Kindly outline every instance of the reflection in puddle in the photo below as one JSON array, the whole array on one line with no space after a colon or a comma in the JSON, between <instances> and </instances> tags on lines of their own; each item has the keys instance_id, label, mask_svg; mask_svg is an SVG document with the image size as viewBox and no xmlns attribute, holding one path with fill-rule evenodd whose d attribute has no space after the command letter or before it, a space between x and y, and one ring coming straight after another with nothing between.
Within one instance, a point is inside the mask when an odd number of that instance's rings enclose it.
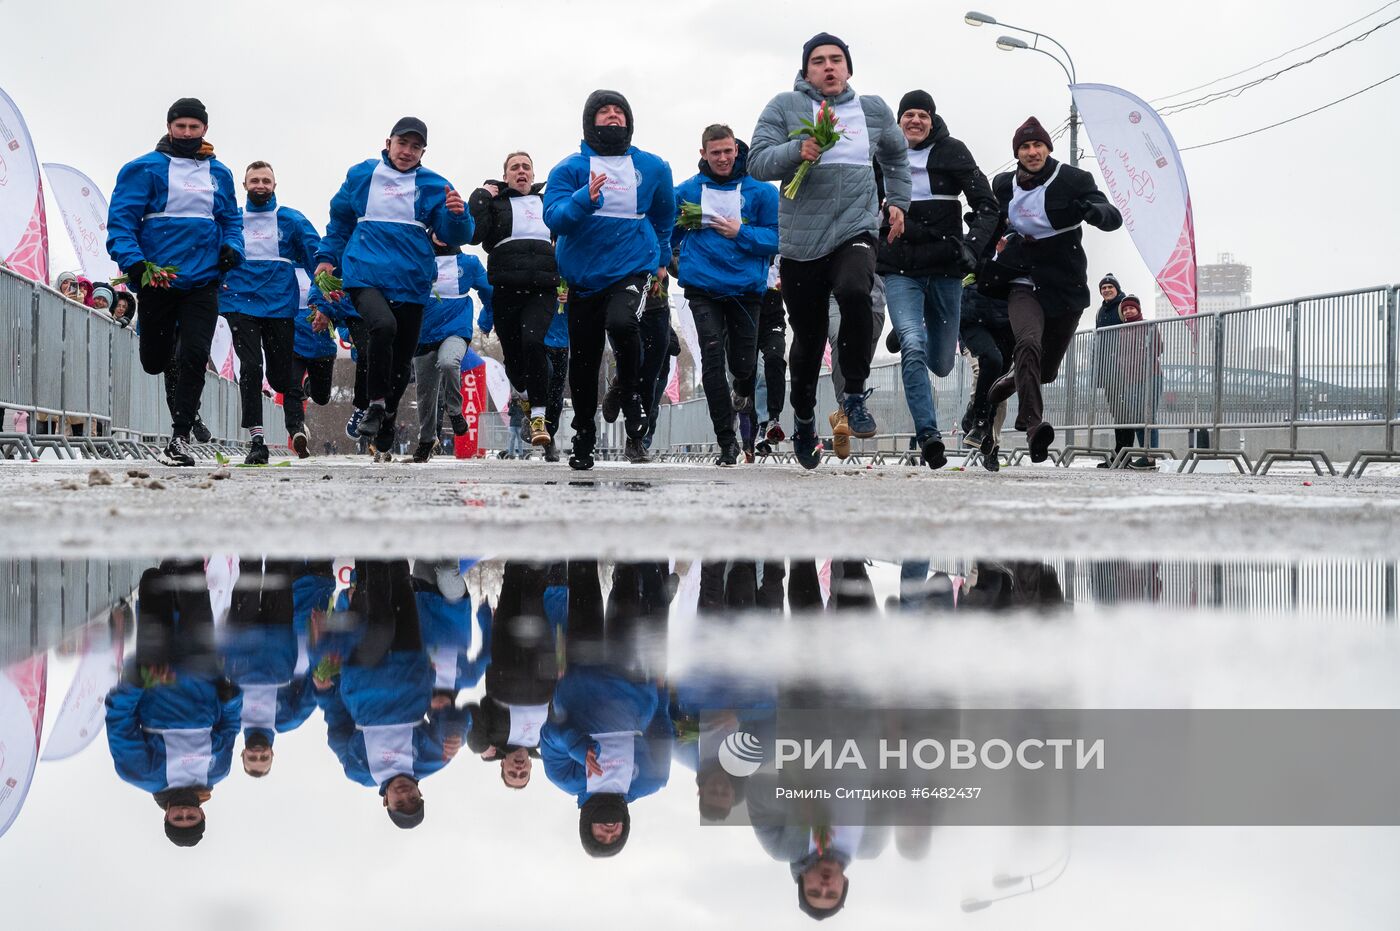
<instances>
[{"instance_id":1,"label":"reflection in puddle","mask_svg":"<svg viewBox=\"0 0 1400 931\"><path fill-rule=\"evenodd\" d=\"M1025 676L989 676L980 691L918 670L964 666L970 678L1025 639L1144 606L1166 609L1137 614L1165 632L1206 609L1354 618L1390 633L1397 603L1397 564L981 560L931 556L904 560L510 561L399 559L280 560L221 556L159 562L11 562L0 574L0 835L0 857L46 870L43 835L94 845L110 861L174 855L168 844L266 857L279 874L296 875L297 839L260 815L264 804L295 804L335 830L317 857L344 876L390 838L407 837L450 860L456 842L498 858L490 883L505 896L526 896L531 885L510 864L536 853L561 871L584 857L620 859L590 881L619 891L652 868L702 874L678 892L684 902L704 901L708 882L689 854L692 845L742 869L762 916L791 916L794 887L801 913L823 918L849 907L869 918L972 911L1049 886L1070 868L1070 840L1062 828L1009 827L1076 823L1064 783L1030 779L1011 790L1012 814L980 823L1008 825L995 842L940 846L955 823L952 796L926 798L917 808L832 803L816 794L793 805L774 803L794 786L775 767L773 735L798 712L892 742L976 733L976 708L1056 708L1070 695ZM913 769L896 777L863 773L848 784L872 794L930 792L933 779ZM70 823L101 809L131 826L118 838L77 838ZM1110 648L1104 674L1085 693L1111 705L1115 655ZM82 790L63 798L56 767L67 767ZM1057 719L1034 711L1015 725L1030 732ZM554 925L570 913L537 903ZM1060 682L1079 683L1089 672L1071 668ZM1394 695L1382 690L1371 704L1387 708Z\"/></svg>"}]
</instances>

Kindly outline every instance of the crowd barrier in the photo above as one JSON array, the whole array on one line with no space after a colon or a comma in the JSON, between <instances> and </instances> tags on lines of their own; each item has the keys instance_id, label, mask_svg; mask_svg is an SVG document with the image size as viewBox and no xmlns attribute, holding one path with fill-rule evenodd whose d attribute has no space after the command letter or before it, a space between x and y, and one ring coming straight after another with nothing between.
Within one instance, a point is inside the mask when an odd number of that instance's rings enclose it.
<instances>
[{"instance_id":1,"label":"crowd barrier","mask_svg":"<svg viewBox=\"0 0 1400 931\"><path fill-rule=\"evenodd\" d=\"M1347 462L1346 475L1360 475L1371 462L1400 462L1395 436L1400 425L1400 372L1396 372L1400 325L1400 287L1386 286L1314 296L1249 308L1142 322L1077 333L1054 383L1043 387L1044 417L1058 432L1050 460L1067 467L1077 458L1096 458L1122 468L1133 458L1175 459L1178 470L1193 471L1201 460L1227 460L1244 472L1263 474L1280 461L1306 461L1319 473L1336 473L1335 462ZM868 403L881 431L875 439L853 444L857 460L919 462L912 444L914 426L905 402L898 361L873 367L866 387L875 389ZM655 449L678 461L702 461L717 451L704 397L660 408ZM951 373L941 377L930 374L939 426L951 450L957 446L973 384L970 361L960 354ZM1001 453L1008 462L1022 461L1029 450L1013 445L1016 399L1012 397L1005 415ZM819 433L827 430L825 415L837 406L829 372L822 375L818 393ZM1115 450L1114 430L1144 431L1121 450ZM792 434L790 409L783 417L785 432Z\"/></svg>"},{"instance_id":2,"label":"crowd barrier","mask_svg":"<svg viewBox=\"0 0 1400 931\"><path fill-rule=\"evenodd\" d=\"M136 589L143 571L153 563L124 560L0 560L0 668L57 644L89 623L105 620L114 605L130 597Z\"/></svg>"},{"instance_id":3,"label":"crowd barrier","mask_svg":"<svg viewBox=\"0 0 1400 931\"><path fill-rule=\"evenodd\" d=\"M137 334L130 328L121 327L110 316L67 299L51 289L0 268L0 389L0 458L38 458L44 454L72 458L152 458L169 442L170 422L162 377L147 374L140 365ZM243 450L249 436L240 426L239 386L207 370L200 415L214 438L196 451L210 458L217 452ZM282 411L270 398L263 397L263 419L269 444L286 441ZM16 427L18 413L26 414L23 429Z\"/></svg>"}]
</instances>

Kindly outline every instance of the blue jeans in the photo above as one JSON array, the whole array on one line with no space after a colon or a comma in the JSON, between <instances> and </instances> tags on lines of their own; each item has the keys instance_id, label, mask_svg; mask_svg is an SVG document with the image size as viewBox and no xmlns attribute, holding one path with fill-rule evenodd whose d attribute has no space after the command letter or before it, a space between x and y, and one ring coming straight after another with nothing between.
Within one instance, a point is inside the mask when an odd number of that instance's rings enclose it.
<instances>
[{"instance_id":1,"label":"blue jeans","mask_svg":"<svg viewBox=\"0 0 1400 931\"><path fill-rule=\"evenodd\" d=\"M962 289L960 278L939 276L919 277L890 274L884 276L888 313L900 343L902 380L907 404L920 440L938 431L937 418L928 371L940 377L950 374L955 364L959 330Z\"/></svg>"}]
</instances>

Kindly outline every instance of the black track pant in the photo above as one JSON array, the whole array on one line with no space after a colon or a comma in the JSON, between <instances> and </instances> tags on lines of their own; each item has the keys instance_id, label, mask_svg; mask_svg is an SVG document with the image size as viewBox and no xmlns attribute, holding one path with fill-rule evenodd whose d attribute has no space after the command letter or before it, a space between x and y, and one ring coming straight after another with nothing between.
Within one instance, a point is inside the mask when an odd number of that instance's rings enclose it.
<instances>
[{"instance_id":1,"label":"black track pant","mask_svg":"<svg viewBox=\"0 0 1400 931\"><path fill-rule=\"evenodd\" d=\"M527 395L532 406L544 406L548 395L549 371L544 339L557 307L557 297L553 288L538 290L519 290L498 288L493 291L492 305L494 324L502 346L506 371L513 387Z\"/></svg>"},{"instance_id":2,"label":"black track pant","mask_svg":"<svg viewBox=\"0 0 1400 931\"><path fill-rule=\"evenodd\" d=\"M218 317L218 281L211 282L189 290L141 288L138 299L141 308L140 357L143 369L150 374L166 374L167 396L174 434L188 438L192 424L197 419L205 381L205 373Z\"/></svg>"},{"instance_id":3,"label":"black track pant","mask_svg":"<svg viewBox=\"0 0 1400 931\"><path fill-rule=\"evenodd\" d=\"M876 260L875 244L869 236L861 235L845 242L827 255L807 262L784 258L781 267L781 288L793 336L790 354L792 403L795 415L806 421L814 416L817 388L829 325L829 300L834 295L841 315L837 350L847 393L863 393L873 353L873 313L872 292Z\"/></svg>"}]
</instances>

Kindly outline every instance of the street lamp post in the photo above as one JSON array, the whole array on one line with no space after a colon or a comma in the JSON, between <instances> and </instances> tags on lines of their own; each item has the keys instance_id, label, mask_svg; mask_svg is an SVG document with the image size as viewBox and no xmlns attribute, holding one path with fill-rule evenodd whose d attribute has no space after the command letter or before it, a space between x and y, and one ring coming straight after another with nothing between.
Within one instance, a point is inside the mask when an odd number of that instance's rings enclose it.
<instances>
[{"instance_id":1,"label":"street lamp post","mask_svg":"<svg viewBox=\"0 0 1400 931\"><path fill-rule=\"evenodd\" d=\"M1075 66L1069 52L1060 42L1049 36L1033 30L1001 22L989 15L975 11L967 11L963 21L970 26L994 25L1033 36L1033 41L1029 43L1011 36L1000 36L995 45L1004 52L1022 49L1034 50L1051 58L1064 70L1071 85L1078 84ZM1076 103L1071 93L1069 129L1070 133L1070 165L1078 167L1078 112ZM1058 48L1064 56L1064 61L1050 51L1039 47L1038 43L1042 38Z\"/></svg>"}]
</instances>

